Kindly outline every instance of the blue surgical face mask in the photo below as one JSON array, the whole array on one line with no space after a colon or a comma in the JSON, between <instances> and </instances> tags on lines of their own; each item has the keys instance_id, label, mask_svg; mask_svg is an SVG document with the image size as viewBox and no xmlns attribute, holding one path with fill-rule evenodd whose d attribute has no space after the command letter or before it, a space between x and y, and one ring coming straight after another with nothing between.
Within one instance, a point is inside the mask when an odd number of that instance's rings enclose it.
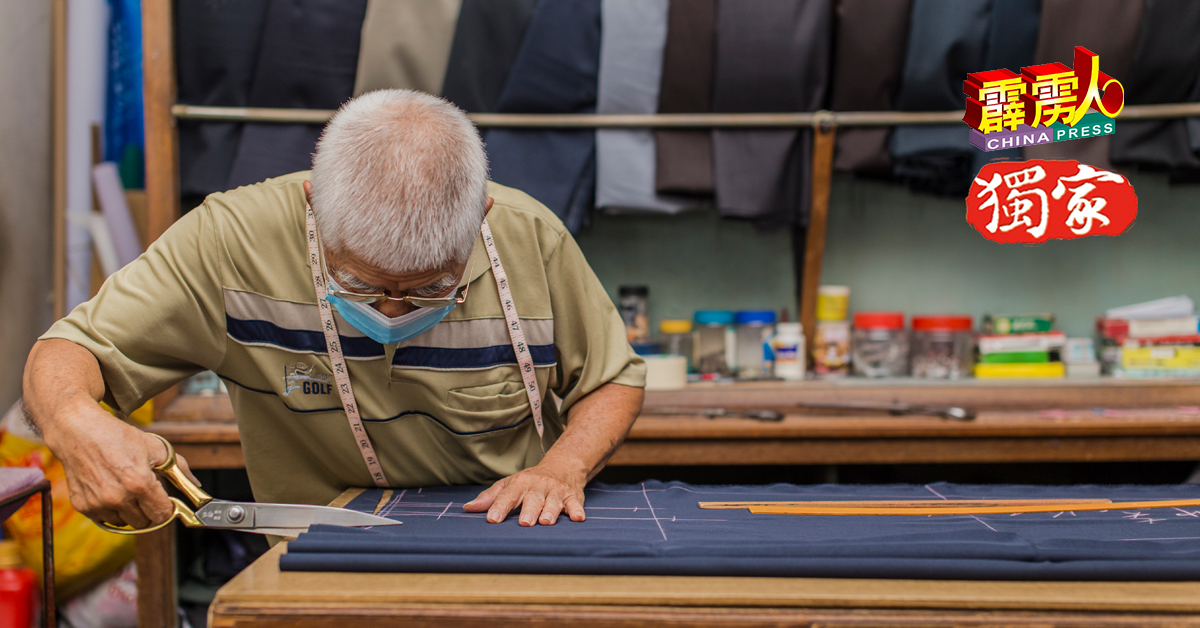
<instances>
[{"instance_id":1,"label":"blue surgical face mask","mask_svg":"<svg viewBox=\"0 0 1200 628\"><path fill-rule=\"evenodd\" d=\"M368 337L382 344L396 344L424 333L442 320L455 305L432 308L418 308L414 311L396 318L387 317L374 308L369 304L349 301L328 293L325 297L348 323ZM343 290L332 278L331 285L334 289Z\"/></svg>"}]
</instances>

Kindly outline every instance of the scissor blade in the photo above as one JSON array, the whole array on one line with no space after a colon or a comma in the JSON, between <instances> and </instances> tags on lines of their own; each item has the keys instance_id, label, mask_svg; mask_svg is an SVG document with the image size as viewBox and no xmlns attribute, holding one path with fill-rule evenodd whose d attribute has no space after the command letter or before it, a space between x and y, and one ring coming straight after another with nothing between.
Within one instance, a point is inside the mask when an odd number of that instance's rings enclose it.
<instances>
[{"instance_id":1,"label":"scissor blade","mask_svg":"<svg viewBox=\"0 0 1200 628\"><path fill-rule=\"evenodd\" d=\"M247 503L213 500L197 511L196 515L206 527L232 529L285 536L294 536L315 524L342 526L384 526L397 525L402 522L366 513L334 507L306 505ZM289 531L283 534L280 530Z\"/></svg>"}]
</instances>

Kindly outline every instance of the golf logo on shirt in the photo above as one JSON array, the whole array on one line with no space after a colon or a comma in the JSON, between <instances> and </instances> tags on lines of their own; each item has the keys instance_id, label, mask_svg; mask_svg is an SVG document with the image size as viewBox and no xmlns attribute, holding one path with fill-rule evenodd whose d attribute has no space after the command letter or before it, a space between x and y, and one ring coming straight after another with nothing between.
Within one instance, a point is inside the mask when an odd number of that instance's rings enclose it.
<instances>
[{"instance_id":1,"label":"golf logo on shirt","mask_svg":"<svg viewBox=\"0 0 1200 628\"><path fill-rule=\"evenodd\" d=\"M294 391L299 390L305 394L316 394L323 395L333 393L333 376L329 374L314 373L316 365L309 365L301 361L292 366L284 366L285 395L289 395Z\"/></svg>"},{"instance_id":2,"label":"golf logo on shirt","mask_svg":"<svg viewBox=\"0 0 1200 628\"><path fill-rule=\"evenodd\" d=\"M1122 84L1099 70L1099 55L1077 45L1074 50L1074 69L1057 62L1022 68L1021 75L1005 69L968 74L962 90L968 97L963 121L970 125L971 143L985 152L1113 134L1115 130L1114 118L1124 109L1124 90Z\"/></svg>"},{"instance_id":3,"label":"golf logo on shirt","mask_svg":"<svg viewBox=\"0 0 1200 628\"><path fill-rule=\"evenodd\" d=\"M968 222L987 239L1002 243L1039 243L1054 239L1071 239L1094 235L1119 235L1125 231L1137 216L1137 197L1130 182L1121 175L1074 161L1031 160L1023 162L998 161L985 165L974 180L966 201Z\"/></svg>"}]
</instances>

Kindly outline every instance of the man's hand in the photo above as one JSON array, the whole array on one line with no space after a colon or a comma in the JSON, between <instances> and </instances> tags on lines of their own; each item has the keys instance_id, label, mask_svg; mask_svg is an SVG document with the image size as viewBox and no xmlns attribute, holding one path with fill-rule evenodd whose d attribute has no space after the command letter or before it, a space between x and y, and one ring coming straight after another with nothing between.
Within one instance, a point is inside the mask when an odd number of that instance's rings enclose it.
<instances>
[{"instance_id":1,"label":"man's hand","mask_svg":"<svg viewBox=\"0 0 1200 628\"><path fill-rule=\"evenodd\" d=\"M520 506L521 512L519 521L522 526L545 525L554 525L561 513L565 512L572 521L581 522L585 520L583 488L588 479L586 473L556 469L545 462L500 480L463 507L468 512L487 512L487 520L492 523L502 523L512 510Z\"/></svg>"},{"instance_id":2,"label":"man's hand","mask_svg":"<svg viewBox=\"0 0 1200 628\"><path fill-rule=\"evenodd\" d=\"M578 400L570 409L567 428L538 465L500 480L463 507L466 512L487 512L487 520L492 523L502 522L514 508L521 507L520 524L524 526L553 525L564 511L573 522L585 521L583 487L601 470L608 459L623 440L641 410L644 393L642 389L609 383L599 387Z\"/></svg>"},{"instance_id":3,"label":"man's hand","mask_svg":"<svg viewBox=\"0 0 1200 628\"><path fill-rule=\"evenodd\" d=\"M154 437L114 417L96 403L105 390L96 358L84 348L64 340L40 340L31 352L25 370L23 404L26 412L41 431L47 446L63 464L73 507L93 520L119 526L128 525L141 529L165 521L174 510L162 485L152 469L166 460L167 449ZM194 480L185 460L177 455L177 464Z\"/></svg>"}]
</instances>

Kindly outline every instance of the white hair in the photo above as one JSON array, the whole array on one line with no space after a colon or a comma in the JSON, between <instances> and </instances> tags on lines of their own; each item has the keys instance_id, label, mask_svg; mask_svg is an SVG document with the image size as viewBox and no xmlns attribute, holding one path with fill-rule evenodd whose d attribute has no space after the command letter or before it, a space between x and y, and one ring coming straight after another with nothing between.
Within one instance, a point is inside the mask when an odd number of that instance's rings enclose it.
<instances>
[{"instance_id":1,"label":"white hair","mask_svg":"<svg viewBox=\"0 0 1200 628\"><path fill-rule=\"evenodd\" d=\"M314 154L312 174L312 203L323 245L336 253L347 252L385 272L406 273L438 269L468 260L486 210L488 169L487 160L479 134L464 112L443 99L418 91L391 89L366 93L345 103L325 127Z\"/></svg>"}]
</instances>

